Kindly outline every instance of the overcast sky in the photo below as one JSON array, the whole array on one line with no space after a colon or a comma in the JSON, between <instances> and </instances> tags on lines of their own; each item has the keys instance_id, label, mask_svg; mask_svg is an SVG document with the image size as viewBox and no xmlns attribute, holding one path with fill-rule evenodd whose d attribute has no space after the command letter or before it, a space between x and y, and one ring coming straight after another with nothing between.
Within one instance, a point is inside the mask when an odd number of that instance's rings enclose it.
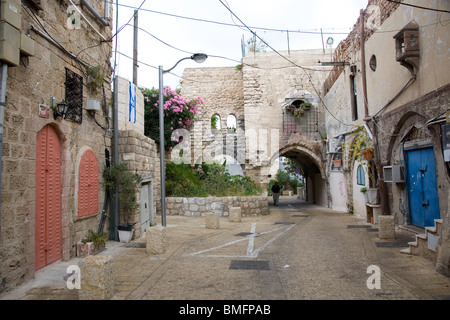
<instances>
[{"instance_id":1,"label":"overcast sky","mask_svg":"<svg viewBox=\"0 0 450 320\"><path fill-rule=\"evenodd\" d=\"M322 28L326 50L326 41L330 36L335 41L331 47L335 48L351 29L359 16L359 10L367 7L367 0L221 0L183 0L119 0L118 21L119 28L128 22L136 9L144 2L138 15L139 23L138 46L138 85L149 88L158 86L158 70L149 66L157 67L161 65L166 69L171 68L179 59L187 57L196 52L206 53L210 56L219 56L231 59L236 61L212 57L202 64L198 64L191 60L182 61L172 72L180 77L165 73L164 84L176 88L179 84L184 68L203 67L234 66L238 64L242 56L241 49L241 39L249 40L252 35L224 5L227 5L238 18L277 51L288 50L288 42L290 50L307 49L322 49L322 37L320 33ZM116 71L119 76L132 80L132 61L129 57L133 57L133 18L117 36L117 66ZM263 30L260 28L283 30L289 30L289 32ZM218 23L199 21L193 19L213 21ZM114 21L116 5L114 1ZM269 47L265 51L272 51Z\"/></svg>"}]
</instances>

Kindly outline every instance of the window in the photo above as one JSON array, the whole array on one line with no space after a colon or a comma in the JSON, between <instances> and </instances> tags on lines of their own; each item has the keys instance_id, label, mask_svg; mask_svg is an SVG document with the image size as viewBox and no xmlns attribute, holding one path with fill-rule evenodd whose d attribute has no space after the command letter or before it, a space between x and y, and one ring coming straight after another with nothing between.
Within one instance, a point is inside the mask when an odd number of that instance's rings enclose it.
<instances>
[{"instance_id":1,"label":"window","mask_svg":"<svg viewBox=\"0 0 450 320\"><path fill-rule=\"evenodd\" d=\"M357 91L356 86L355 75L351 74L353 75L350 75L350 89L351 99L352 119L353 121L358 120L358 116L357 99Z\"/></svg>"},{"instance_id":2,"label":"window","mask_svg":"<svg viewBox=\"0 0 450 320\"><path fill-rule=\"evenodd\" d=\"M365 186L365 174L364 169L362 165L359 165L357 169L357 184L360 185Z\"/></svg>"},{"instance_id":3,"label":"window","mask_svg":"<svg viewBox=\"0 0 450 320\"><path fill-rule=\"evenodd\" d=\"M82 123L82 116L83 94L83 78L77 74L70 70L66 68L65 96L65 100L68 107L67 111L65 115L65 119L71 120L78 123Z\"/></svg>"},{"instance_id":4,"label":"window","mask_svg":"<svg viewBox=\"0 0 450 320\"><path fill-rule=\"evenodd\" d=\"M97 158L92 150L88 149L83 154L79 163L78 176L78 216L83 217L99 213L98 212L99 174L98 163Z\"/></svg>"},{"instance_id":5,"label":"window","mask_svg":"<svg viewBox=\"0 0 450 320\"><path fill-rule=\"evenodd\" d=\"M377 65L377 60L375 55L372 55L369 62L369 65L372 71L376 71Z\"/></svg>"},{"instance_id":6,"label":"window","mask_svg":"<svg viewBox=\"0 0 450 320\"><path fill-rule=\"evenodd\" d=\"M218 114L214 114L211 118L211 129L215 129L220 130L221 128L221 119L219 115Z\"/></svg>"},{"instance_id":7,"label":"window","mask_svg":"<svg viewBox=\"0 0 450 320\"><path fill-rule=\"evenodd\" d=\"M237 125L236 117L233 115L228 115L227 120L227 132L230 133L234 133L236 131Z\"/></svg>"}]
</instances>

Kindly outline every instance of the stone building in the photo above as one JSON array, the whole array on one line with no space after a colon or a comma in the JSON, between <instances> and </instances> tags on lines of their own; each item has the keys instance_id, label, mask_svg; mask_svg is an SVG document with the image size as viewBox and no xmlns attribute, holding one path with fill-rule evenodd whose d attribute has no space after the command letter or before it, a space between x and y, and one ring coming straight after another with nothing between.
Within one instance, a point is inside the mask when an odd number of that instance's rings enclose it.
<instances>
[{"instance_id":1,"label":"stone building","mask_svg":"<svg viewBox=\"0 0 450 320\"><path fill-rule=\"evenodd\" d=\"M303 50L299 51L281 52L289 61L274 53L262 52L246 55L241 66L224 68L189 68L184 70L181 93L185 97L201 96L205 103L201 107L192 142L195 163L200 155L203 160L226 155L228 160L233 159L240 165L243 173L248 176L264 189L272 178L271 168L281 155L295 160L302 168L307 182L308 200L325 206L328 204L325 165L322 151L323 115L320 105L320 98L323 82L331 68L321 66L321 61L329 60L329 54L324 54L322 50ZM296 118L290 108L297 108L304 102L309 103L309 108L300 119ZM211 118L217 114L220 120L219 130L211 130ZM235 117L236 126L230 130L230 126L226 121Z\"/></svg>"},{"instance_id":2,"label":"stone building","mask_svg":"<svg viewBox=\"0 0 450 320\"><path fill-rule=\"evenodd\" d=\"M449 158L443 157L448 146L449 120L444 118L450 107L449 98L450 64L448 58L450 26L440 22L441 16L440 12L383 1L371 0L363 11L346 40L342 41L334 53L333 61L337 63L324 85L323 103L330 112L325 113L325 125L329 143L328 149L329 185L340 186L330 190L332 208L349 208L354 214L370 221L380 214L393 216L397 225L417 230L424 234L404 252L418 252L436 261L436 269L443 274L449 274L450 262L449 202L450 178ZM419 1L408 1L413 5L444 10L450 10L449 2ZM375 192L375 197L368 204L360 190L363 186ZM354 156L367 148L373 149L373 156L369 161ZM331 160L340 160L343 164L338 167L333 166Z\"/></svg>"},{"instance_id":3,"label":"stone building","mask_svg":"<svg viewBox=\"0 0 450 320\"><path fill-rule=\"evenodd\" d=\"M88 230L97 231L104 202L105 193L101 184L106 152L111 147L109 110L111 103L110 75L112 71L110 67L112 26L112 9L108 1L94 0L77 2L76 7L68 1L30 0L18 1L13 0L2 2L1 24L4 40L1 45L2 87L2 101L6 98L4 110L2 147L0 241L0 292L11 289L34 276L36 271L60 259L67 260L76 255L76 242L87 235ZM108 221L103 229L108 232ZM68 109L64 114L64 101Z\"/></svg>"}]
</instances>

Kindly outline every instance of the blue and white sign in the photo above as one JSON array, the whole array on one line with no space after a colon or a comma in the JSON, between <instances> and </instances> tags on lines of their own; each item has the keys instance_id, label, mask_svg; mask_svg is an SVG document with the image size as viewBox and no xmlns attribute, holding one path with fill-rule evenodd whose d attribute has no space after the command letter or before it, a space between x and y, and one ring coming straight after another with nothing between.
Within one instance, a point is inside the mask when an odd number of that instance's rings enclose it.
<instances>
[{"instance_id":1,"label":"blue and white sign","mask_svg":"<svg viewBox=\"0 0 450 320\"><path fill-rule=\"evenodd\" d=\"M134 83L129 82L129 121L135 123L136 121L136 85L132 84Z\"/></svg>"}]
</instances>

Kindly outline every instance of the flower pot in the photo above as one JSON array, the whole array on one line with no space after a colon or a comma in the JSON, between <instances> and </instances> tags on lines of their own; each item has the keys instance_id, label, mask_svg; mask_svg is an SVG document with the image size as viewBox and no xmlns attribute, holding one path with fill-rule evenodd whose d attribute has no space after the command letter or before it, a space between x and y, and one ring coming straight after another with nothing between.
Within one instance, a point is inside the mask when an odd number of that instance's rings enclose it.
<instances>
[{"instance_id":1,"label":"flower pot","mask_svg":"<svg viewBox=\"0 0 450 320\"><path fill-rule=\"evenodd\" d=\"M364 195L367 204L379 204L379 196L378 189L376 188L368 188L367 192Z\"/></svg>"},{"instance_id":2,"label":"flower pot","mask_svg":"<svg viewBox=\"0 0 450 320\"><path fill-rule=\"evenodd\" d=\"M134 230L132 227L132 225L129 225L125 226L118 226L119 241L125 243L129 243L131 240L133 236Z\"/></svg>"},{"instance_id":3,"label":"flower pot","mask_svg":"<svg viewBox=\"0 0 450 320\"><path fill-rule=\"evenodd\" d=\"M76 256L79 257L84 257L89 255L93 255L105 249L105 243L101 243L96 245L94 242L89 242L83 243L82 241L78 241L77 243L76 252Z\"/></svg>"},{"instance_id":4,"label":"flower pot","mask_svg":"<svg viewBox=\"0 0 450 320\"><path fill-rule=\"evenodd\" d=\"M361 153L363 156L365 160L369 160L373 158L373 151L370 149L365 149L361 151Z\"/></svg>"},{"instance_id":5,"label":"flower pot","mask_svg":"<svg viewBox=\"0 0 450 320\"><path fill-rule=\"evenodd\" d=\"M334 167L342 167L342 159L336 159L334 160L333 161Z\"/></svg>"}]
</instances>

